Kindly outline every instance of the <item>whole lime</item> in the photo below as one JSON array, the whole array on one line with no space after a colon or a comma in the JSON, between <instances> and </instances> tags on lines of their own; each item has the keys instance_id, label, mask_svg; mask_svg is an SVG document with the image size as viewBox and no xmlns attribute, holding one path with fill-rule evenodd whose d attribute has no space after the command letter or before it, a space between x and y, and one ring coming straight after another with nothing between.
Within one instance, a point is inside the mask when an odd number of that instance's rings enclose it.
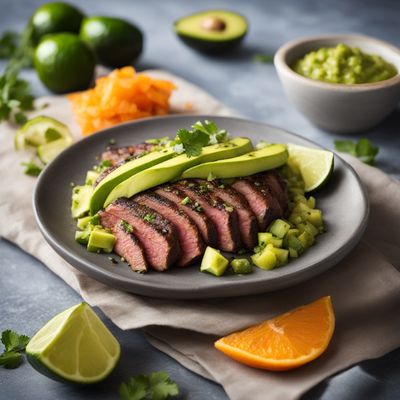
<instances>
[{"instance_id":1,"label":"whole lime","mask_svg":"<svg viewBox=\"0 0 400 400\"><path fill-rule=\"evenodd\" d=\"M128 22L122 19L97 16L85 18L81 26L80 35L81 39L90 45L95 52L100 63L112 67L120 67L131 64L136 60L141 53L143 46L143 35L139 28Z\"/></svg>"},{"instance_id":2,"label":"whole lime","mask_svg":"<svg viewBox=\"0 0 400 400\"><path fill-rule=\"evenodd\" d=\"M93 80L95 68L95 56L91 48L76 35L69 33L60 33L47 36L41 40L34 53L34 65L40 79L47 88L56 93L63 93L87 89Z\"/></svg>"},{"instance_id":3,"label":"whole lime","mask_svg":"<svg viewBox=\"0 0 400 400\"><path fill-rule=\"evenodd\" d=\"M54 33L67 32L78 33L83 19L85 15L77 8L67 3L59 2L52 3L46 3L36 9L31 18L31 22L33 29L33 36L35 41L37 42L45 35Z\"/></svg>"}]
</instances>

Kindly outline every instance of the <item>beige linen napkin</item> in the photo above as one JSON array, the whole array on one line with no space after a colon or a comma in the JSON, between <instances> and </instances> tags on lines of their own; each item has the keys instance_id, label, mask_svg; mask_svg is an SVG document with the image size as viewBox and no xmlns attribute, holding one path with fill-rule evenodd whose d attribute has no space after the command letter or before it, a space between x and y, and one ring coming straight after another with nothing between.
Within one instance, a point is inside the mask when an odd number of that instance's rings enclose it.
<instances>
[{"instance_id":1,"label":"beige linen napkin","mask_svg":"<svg viewBox=\"0 0 400 400\"><path fill-rule=\"evenodd\" d=\"M12 129L4 123L0 128L0 170L4 172L0 189L0 235L10 240L40 260L76 290L92 305L98 306L122 329L145 327L149 339L154 345L197 373L221 383L231 399L295 399L324 378L359 361L380 356L400 345L400 319L398 311L400 304L400 238L400 184L377 169L363 165L353 158L345 157L358 172L368 191L371 203L371 218L366 232L360 243L346 259L326 273L300 285L274 293L227 299L192 301L163 300L136 296L110 288L77 271L59 257L47 244L39 233L32 214L31 201L34 180L23 175L18 167L22 157L12 150ZM314 300L325 295L332 295L337 318L336 332L328 351L317 361L301 369L285 373L273 373L251 369L228 359L213 348L213 342L216 337L261 321L275 315ZM193 112L230 115L230 111L199 89L171 75L159 71L152 73L174 80L180 88L171 100L175 111L185 111L185 102L193 103ZM51 105L44 113L69 123L76 132L76 127L71 120L70 109L64 98L47 98Z\"/></svg>"}]
</instances>

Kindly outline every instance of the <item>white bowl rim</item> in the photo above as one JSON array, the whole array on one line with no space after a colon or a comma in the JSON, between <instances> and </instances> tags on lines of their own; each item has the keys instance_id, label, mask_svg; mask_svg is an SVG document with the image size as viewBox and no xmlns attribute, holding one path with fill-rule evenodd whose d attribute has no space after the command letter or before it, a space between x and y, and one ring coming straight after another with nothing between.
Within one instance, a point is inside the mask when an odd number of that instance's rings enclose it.
<instances>
[{"instance_id":1,"label":"white bowl rim","mask_svg":"<svg viewBox=\"0 0 400 400\"><path fill-rule=\"evenodd\" d=\"M398 74L391 78L384 80L372 83L347 84L341 83L332 83L313 79L303 76L296 72L286 63L285 58L288 52L299 46L309 43L331 39L336 40L340 43L341 39L347 39L352 38L367 42L371 42L382 47L385 47L400 57L400 49L394 45L379 39L365 35L357 34L344 34L330 34L306 36L289 41L279 48L274 57L274 63L276 68L281 70L295 79L305 83L327 89L341 91L364 91L378 89L398 84L400 84L400 72L398 69Z\"/></svg>"}]
</instances>

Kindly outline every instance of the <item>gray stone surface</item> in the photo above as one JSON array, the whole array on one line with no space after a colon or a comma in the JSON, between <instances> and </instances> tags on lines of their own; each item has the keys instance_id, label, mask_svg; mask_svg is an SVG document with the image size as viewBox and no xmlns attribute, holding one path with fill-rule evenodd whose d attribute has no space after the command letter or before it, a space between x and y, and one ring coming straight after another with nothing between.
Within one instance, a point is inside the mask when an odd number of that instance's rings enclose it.
<instances>
[{"instance_id":1,"label":"gray stone surface","mask_svg":"<svg viewBox=\"0 0 400 400\"><path fill-rule=\"evenodd\" d=\"M330 148L336 136L315 128L289 104L285 97L272 65L257 64L251 61L253 54L259 52L272 53L287 40L303 35L323 33L350 32L372 35L399 45L399 25L400 5L398 1L381 0L329 1L324 0L238 1L224 1L150 0L142 1L117 0L109 1L87 0L70 2L78 4L86 13L121 16L136 22L146 33L145 50L137 68L165 68L199 85L227 104L247 117L277 125L303 135ZM135 331L123 332L104 319L121 343L124 355L116 371L105 383L89 388L83 388L57 383L39 375L26 364L14 371L0 369L0 399L78 399L82 398L115 399L119 382L136 374L166 369L182 388L182 399L226 399L222 388L193 374L147 344L140 332ZM0 330L11 328L31 335L53 315L81 300L75 292L38 262L7 242L0 240ZM250 31L243 48L234 54L213 58L195 53L177 40L171 29L172 21L194 10L228 7L242 12L250 20ZM365 362L322 383L305 396L306 399L396 399L400 397L400 351L397 350L380 359ZM369 138L381 148L377 166L400 177L400 112L396 111L381 126L361 136ZM42 2L37 0L0 0L0 30L21 29L31 13ZM32 71L27 71L23 73L31 82L37 96L48 94Z\"/></svg>"}]
</instances>

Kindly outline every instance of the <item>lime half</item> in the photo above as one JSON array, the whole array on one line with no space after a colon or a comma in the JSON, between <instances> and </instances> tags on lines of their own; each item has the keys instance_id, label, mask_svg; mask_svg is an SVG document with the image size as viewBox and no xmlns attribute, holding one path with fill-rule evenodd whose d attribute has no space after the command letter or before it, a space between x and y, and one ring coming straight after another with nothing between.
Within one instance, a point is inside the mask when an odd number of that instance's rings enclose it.
<instances>
[{"instance_id":1,"label":"lime half","mask_svg":"<svg viewBox=\"0 0 400 400\"><path fill-rule=\"evenodd\" d=\"M120 347L119 343L87 303L82 303L68 309L54 317L42 328L38 331L30 341L26 349L27 358L31 365L42 374L54 379L90 384L101 381L109 375L118 362L120 354Z\"/></svg>"},{"instance_id":2,"label":"lime half","mask_svg":"<svg viewBox=\"0 0 400 400\"><path fill-rule=\"evenodd\" d=\"M334 156L332 152L302 146L293 144L288 144L289 160L297 165L300 171L305 184L305 192L311 192L316 190L323 186L329 178L334 168Z\"/></svg>"}]
</instances>

